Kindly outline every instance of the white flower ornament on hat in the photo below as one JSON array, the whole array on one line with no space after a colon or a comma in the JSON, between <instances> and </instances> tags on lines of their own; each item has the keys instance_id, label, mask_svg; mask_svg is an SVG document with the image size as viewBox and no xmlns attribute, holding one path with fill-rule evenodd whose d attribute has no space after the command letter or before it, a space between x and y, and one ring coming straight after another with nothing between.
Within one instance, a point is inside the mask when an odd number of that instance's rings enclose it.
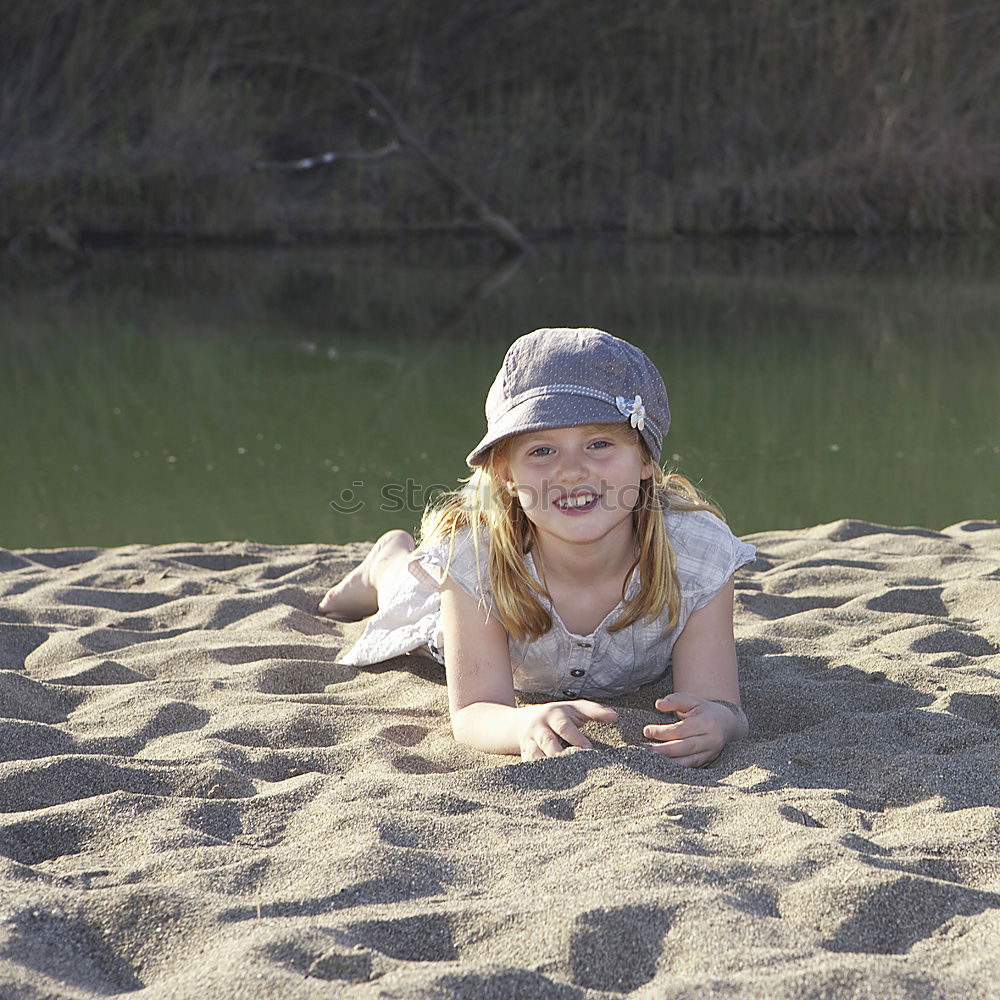
<instances>
[{"instance_id":1,"label":"white flower ornament on hat","mask_svg":"<svg viewBox=\"0 0 1000 1000\"><path fill-rule=\"evenodd\" d=\"M622 396L617 396L615 401L617 408L621 413L629 418L631 427L640 431L644 430L645 416L646 411L641 396L637 394L633 400L629 400Z\"/></svg>"},{"instance_id":2,"label":"white flower ornament on hat","mask_svg":"<svg viewBox=\"0 0 1000 1000\"><path fill-rule=\"evenodd\" d=\"M648 356L639 348L605 332L590 328L542 328L519 338L512 343L487 394L485 409L487 432L465 460L471 469L483 466L497 443L516 434L574 425L581 426L627 421L641 436L655 460L659 461L664 437L670 426L669 404L663 379Z\"/></svg>"}]
</instances>

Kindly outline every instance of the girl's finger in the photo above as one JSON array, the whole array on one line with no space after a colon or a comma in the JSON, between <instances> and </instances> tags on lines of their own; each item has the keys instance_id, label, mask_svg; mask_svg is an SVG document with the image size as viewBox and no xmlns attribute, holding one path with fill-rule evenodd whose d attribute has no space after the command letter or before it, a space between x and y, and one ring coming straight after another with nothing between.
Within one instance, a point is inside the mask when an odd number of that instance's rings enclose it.
<instances>
[{"instance_id":1,"label":"girl's finger","mask_svg":"<svg viewBox=\"0 0 1000 1000\"><path fill-rule=\"evenodd\" d=\"M673 741L707 735L705 731L700 728L694 728L691 722L682 721L677 723L663 724L652 724L644 727L643 734L649 739L665 741Z\"/></svg>"},{"instance_id":2,"label":"girl's finger","mask_svg":"<svg viewBox=\"0 0 1000 1000\"><path fill-rule=\"evenodd\" d=\"M675 759L679 759L702 753L712 748L704 738L694 737L658 743L649 748L655 754L667 755Z\"/></svg>"},{"instance_id":3,"label":"girl's finger","mask_svg":"<svg viewBox=\"0 0 1000 1000\"><path fill-rule=\"evenodd\" d=\"M654 704L659 711L688 713L704 703L705 699L693 694L682 692L675 692L669 695L659 699Z\"/></svg>"},{"instance_id":4,"label":"girl's finger","mask_svg":"<svg viewBox=\"0 0 1000 1000\"><path fill-rule=\"evenodd\" d=\"M553 720L552 727L561 739L572 745L586 749L592 749L592 744L569 718L563 717Z\"/></svg>"},{"instance_id":5,"label":"girl's finger","mask_svg":"<svg viewBox=\"0 0 1000 1000\"><path fill-rule=\"evenodd\" d=\"M538 746L539 746L544 756L555 756L561 753L564 748L563 744L556 734L550 730L535 738Z\"/></svg>"},{"instance_id":6,"label":"girl's finger","mask_svg":"<svg viewBox=\"0 0 1000 1000\"><path fill-rule=\"evenodd\" d=\"M613 709L585 699L579 699L568 703L575 712L583 716L583 720L588 720L612 723L618 720L617 712Z\"/></svg>"}]
</instances>

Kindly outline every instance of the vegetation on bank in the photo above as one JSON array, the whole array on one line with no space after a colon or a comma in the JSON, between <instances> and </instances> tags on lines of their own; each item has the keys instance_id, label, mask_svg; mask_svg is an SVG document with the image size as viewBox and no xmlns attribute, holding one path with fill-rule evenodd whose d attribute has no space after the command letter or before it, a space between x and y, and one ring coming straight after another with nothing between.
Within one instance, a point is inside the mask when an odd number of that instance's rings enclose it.
<instances>
[{"instance_id":1,"label":"vegetation on bank","mask_svg":"<svg viewBox=\"0 0 1000 1000\"><path fill-rule=\"evenodd\" d=\"M482 225L485 208L528 234L612 231L644 236L684 233L942 233L994 231L1000 216L1000 4L950 0L763 0L753 3L575 0L220 0L208 5L187 0L6 0L0 19L0 237L19 246L105 234L292 240L309 236L378 235ZM286 164L329 150L342 155L309 169L288 169Z\"/></svg>"}]
</instances>

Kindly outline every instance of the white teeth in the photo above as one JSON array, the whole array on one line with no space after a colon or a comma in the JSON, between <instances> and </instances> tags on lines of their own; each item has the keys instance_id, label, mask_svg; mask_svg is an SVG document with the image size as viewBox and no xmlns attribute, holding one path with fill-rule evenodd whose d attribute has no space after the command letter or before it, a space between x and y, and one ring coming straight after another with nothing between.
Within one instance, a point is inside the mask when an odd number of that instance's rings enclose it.
<instances>
[{"instance_id":1,"label":"white teeth","mask_svg":"<svg viewBox=\"0 0 1000 1000\"><path fill-rule=\"evenodd\" d=\"M581 507L589 503L595 498L595 494L582 494L572 497L568 497L558 501L559 505L563 507Z\"/></svg>"}]
</instances>

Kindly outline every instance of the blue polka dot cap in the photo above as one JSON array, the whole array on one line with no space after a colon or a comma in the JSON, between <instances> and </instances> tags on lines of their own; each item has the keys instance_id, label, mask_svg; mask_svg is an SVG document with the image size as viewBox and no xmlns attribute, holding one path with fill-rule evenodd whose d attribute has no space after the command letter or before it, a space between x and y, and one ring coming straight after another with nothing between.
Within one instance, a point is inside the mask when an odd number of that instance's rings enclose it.
<instances>
[{"instance_id":1,"label":"blue polka dot cap","mask_svg":"<svg viewBox=\"0 0 1000 1000\"><path fill-rule=\"evenodd\" d=\"M492 446L502 439L520 433L561 427L627 421L640 432L658 463L670 420L668 398L662 377L645 353L631 344L597 329L546 328L524 335L512 344L486 398L487 434L466 459L472 469L484 463Z\"/></svg>"}]
</instances>

